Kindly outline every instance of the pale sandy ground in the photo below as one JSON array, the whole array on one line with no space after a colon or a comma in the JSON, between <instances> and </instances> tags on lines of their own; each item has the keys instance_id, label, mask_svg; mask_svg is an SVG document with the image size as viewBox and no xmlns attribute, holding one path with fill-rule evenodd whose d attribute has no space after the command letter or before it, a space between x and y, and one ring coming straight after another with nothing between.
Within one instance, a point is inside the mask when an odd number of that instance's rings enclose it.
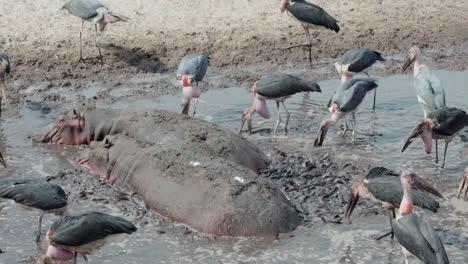
<instances>
[{"instance_id":1,"label":"pale sandy ground","mask_svg":"<svg viewBox=\"0 0 468 264\"><path fill-rule=\"evenodd\" d=\"M230 72L226 78L235 83L251 82L262 74L277 71L286 71L292 68L308 68L305 50L299 49L286 51L282 49L292 44L305 43L306 39L302 28L290 17L278 11L279 1L267 0L216 0L193 1L143 0L132 1L124 0L111 0L105 1L113 11L130 17L132 21L109 26L102 37L106 65L101 69L97 63L97 55L90 23L86 24L84 54L95 62L85 67L72 68L78 58L78 33L81 20L60 9L65 1L39 0L26 0L10 1L2 0L0 7L0 49L9 53L15 66L10 87L21 92L34 83L47 83L51 86L79 86L83 82L106 80L111 86L135 76L149 77L148 73L172 72L184 54L210 51L212 68L224 73ZM468 58L468 47L466 43L468 36L468 0L436 1L428 0L394 1L390 0L330 1L319 0L314 2L323 7L340 21L341 31L337 35L334 31L324 30L314 34L313 63L310 75L316 79L329 78L333 68L329 62L348 49L356 47L367 47L381 51L388 57L388 63L375 72L381 75L398 72L405 50L413 44L419 44L432 60L435 67L457 70L464 69ZM178 89L169 85L161 87L154 85L156 94L174 93ZM255 68L255 74L241 72L248 67Z\"/></svg>"}]
</instances>

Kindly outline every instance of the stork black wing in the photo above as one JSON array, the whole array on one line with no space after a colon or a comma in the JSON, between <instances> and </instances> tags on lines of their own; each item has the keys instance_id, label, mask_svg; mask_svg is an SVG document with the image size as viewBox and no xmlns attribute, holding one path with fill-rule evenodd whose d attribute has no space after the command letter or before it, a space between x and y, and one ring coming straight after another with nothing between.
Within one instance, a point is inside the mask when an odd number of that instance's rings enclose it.
<instances>
[{"instance_id":1,"label":"stork black wing","mask_svg":"<svg viewBox=\"0 0 468 264\"><path fill-rule=\"evenodd\" d=\"M72 246L79 246L98 240L103 239L110 235L124 233L130 234L136 231L137 229L132 223L122 218L109 215L97 212L92 212L74 216L66 216L55 222L50 228L51 232L48 238L59 245Z\"/></svg>"},{"instance_id":2,"label":"stork black wing","mask_svg":"<svg viewBox=\"0 0 468 264\"><path fill-rule=\"evenodd\" d=\"M458 132L466 126L468 126L468 116L465 111L461 110L457 108L443 108L434 111L428 114L428 118L433 118L436 120L435 124L432 128L435 133L441 135L447 136L451 136Z\"/></svg>"},{"instance_id":3,"label":"stork black wing","mask_svg":"<svg viewBox=\"0 0 468 264\"><path fill-rule=\"evenodd\" d=\"M288 5L287 8L290 13L299 20L303 22L315 25L320 26L326 27L328 29L333 30L338 33L340 29L337 23L338 21L326 12L324 9L317 5L308 2L303 0L297 0Z\"/></svg>"},{"instance_id":4,"label":"stork black wing","mask_svg":"<svg viewBox=\"0 0 468 264\"><path fill-rule=\"evenodd\" d=\"M276 98L293 95L300 92L321 92L320 87L317 83L303 80L297 77L287 74L282 73L278 74L275 74L263 77L257 82L256 87L256 92L261 95L267 97L272 98Z\"/></svg>"},{"instance_id":5,"label":"stork black wing","mask_svg":"<svg viewBox=\"0 0 468 264\"><path fill-rule=\"evenodd\" d=\"M49 210L62 208L67 205L67 201L66 194L60 186L36 180L26 180L22 181L6 181L0 182L0 198L11 199L18 203L22 204L26 206L46 211Z\"/></svg>"}]
</instances>

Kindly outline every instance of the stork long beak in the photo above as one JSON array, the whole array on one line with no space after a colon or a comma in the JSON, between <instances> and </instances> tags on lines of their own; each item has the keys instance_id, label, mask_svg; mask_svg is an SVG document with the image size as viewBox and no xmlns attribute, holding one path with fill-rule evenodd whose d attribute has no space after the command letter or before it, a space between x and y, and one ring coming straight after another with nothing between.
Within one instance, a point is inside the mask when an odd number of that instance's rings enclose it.
<instances>
[{"instance_id":1,"label":"stork long beak","mask_svg":"<svg viewBox=\"0 0 468 264\"><path fill-rule=\"evenodd\" d=\"M427 126L426 122L424 121L423 121L415 127L408 137L405 141L401 150L401 152L404 152L411 143L426 130Z\"/></svg>"},{"instance_id":2,"label":"stork long beak","mask_svg":"<svg viewBox=\"0 0 468 264\"><path fill-rule=\"evenodd\" d=\"M245 124L247 121L248 130L249 134L252 134L252 122L251 115L250 113L250 118L247 113L246 115L245 112L242 117L241 123L239 131L239 134L241 134Z\"/></svg>"},{"instance_id":3,"label":"stork long beak","mask_svg":"<svg viewBox=\"0 0 468 264\"><path fill-rule=\"evenodd\" d=\"M412 186L415 187L413 188L424 190L440 198L445 199L443 195L434 187L428 183L428 182L421 178L417 176L413 178Z\"/></svg>"},{"instance_id":4,"label":"stork long beak","mask_svg":"<svg viewBox=\"0 0 468 264\"><path fill-rule=\"evenodd\" d=\"M240 128L238 133L241 134L246 121L247 121L245 117L245 114L243 114L241 122Z\"/></svg>"},{"instance_id":5,"label":"stork long beak","mask_svg":"<svg viewBox=\"0 0 468 264\"><path fill-rule=\"evenodd\" d=\"M468 192L468 170L465 170L465 174L461 181L457 196L458 199L460 199L463 191L463 200L465 200L467 196Z\"/></svg>"},{"instance_id":6,"label":"stork long beak","mask_svg":"<svg viewBox=\"0 0 468 264\"><path fill-rule=\"evenodd\" d=\"M0 153L0 162L6 169L7 167L7 165L5 161L1 152Z\"/></svg>"},{"instance_id":7,"label":"stork long beak","mask_svg":"<svg viewBox=\"0 0 468 264\"><path fill-rule=\"evenodd\" d=\"M349 200L347 208L345 214L345 219L350 219L352 213L359 199L359 193L354 184L353 188L352 193Z\"/></svg>"},{"instance_id":8,"label":"stork long beak","mask_svg":"<svg viewBox=\"0 0 468 264\"><path fill-rule=\"evenodd\" d=\"M315 140L314 141L314 146L322 146L324 140L328 131L329 127L328 121L327 120L323 120L321 124L316 136Z\"/></svg>"},{"instance_id":9,"label":"stork long beak","mask_svg":"<svg viewBox=\"0 0 468 264\"><path fill-rule=\"evenodd\" d=\"M405 61L402 67L401 72L402 73L404 73L411 65L411 64L415 61L416 57L412 58L409 56L407 56Z\"/></svg>"}]
</instances>

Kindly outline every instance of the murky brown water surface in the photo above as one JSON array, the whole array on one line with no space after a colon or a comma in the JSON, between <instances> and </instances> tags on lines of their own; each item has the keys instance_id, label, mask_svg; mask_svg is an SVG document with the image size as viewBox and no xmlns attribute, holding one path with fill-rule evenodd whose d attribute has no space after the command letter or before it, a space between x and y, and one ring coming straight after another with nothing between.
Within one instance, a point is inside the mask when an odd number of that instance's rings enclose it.
<instances>
[{"instance_id":1,"label":"murky brown water surface","mask_svg":"<svg viewBox=\"0 0 468 264\"><path fill-rule=\"evenodd\" d=\"M268 102L272 116L270 120L261 119L258 115L254 116L254 136L245 136L265 150L275 147L292 152L298 151L311 154L325 152L333 153L336 162L351 162L357 165L382 165L395 170L410 169L415 171L439 188L447 197L437 215L417 210L438 231L445 243L451 263L468 263L468 203L455 199L455 192L464 169L468 164L468 133L464 132L449 145L446 169L439 169L434 162L434 155L426 155L419 140L413 143L406 153L400 153L402 142L422 116L422 111L416 99L410 75L380 78L377 101L378 105L375 114L371 112L372 94L367 97L358 114L357 141L353 143L350 136L341 139L339 132L340 125L331 130L322 148L313 148L313 140L320 121L329 114L325 105L340 81L334 80L320 82L323 93L297 94L287 101L291 115L289 135L272 136L271 131L276 121L275 102ZM194 233L181 232L179 227L167 222L142 225L137 233L131 236L125 236L90 256L90 263L379 263L391 264L403 263L403 256L398 242L387 239L376 241L372 238L388 228L386 215L361 217L356 213L351 224L329 224L307 228L302 227L290 234L284 234L277 240L258 238L216 238ZM30 137L35 129L44 125L54 118L61 109L57 106L52 106L44 112L32 105L19 109L19 113L2 117L0 125L0 136L9 167L1 170L1 178L30 178L54 175L61 171L79 168L75 163L79 154L75 147L51 146L33 146ZM37 215L22 209L11 202L2 200L0 204L0 249L6 252L0 255L0 263L33 263L36 257L44 253L33 241ZM204 93L199 101L197 117L216 123L226 128L237 130L244 107L251 106L252 96L246 88L233 87ZM122 98L112 104L99 103L98 107L127 108L158 108L179 111L180 98L176 96L166 96L158 98L134 98L131 89L123 87L111 90L110 95ZM468 109L468 72L454 72L436 71L445 86L448 105ZM78 212L99 208L94 202L88 200L72 204L71 211ZM91 97L100 91L99 87L89 87L80 92L84 97ZM56 217L46 216L43 231ZM60 92L73 100L74 93ZM414 258L411 263L420 263Z\"/></svg>"}]
</instances>

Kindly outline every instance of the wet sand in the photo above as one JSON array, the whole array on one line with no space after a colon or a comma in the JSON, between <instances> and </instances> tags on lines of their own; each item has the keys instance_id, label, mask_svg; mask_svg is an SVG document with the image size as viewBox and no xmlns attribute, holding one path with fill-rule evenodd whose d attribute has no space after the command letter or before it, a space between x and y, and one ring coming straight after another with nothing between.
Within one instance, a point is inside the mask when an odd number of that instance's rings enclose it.
<instances>
[{"instance_id":1,"label":"wet sand","mask_svg":"<svg viewBox=\"0 0 468 264\"><path fill-rule=\"evenodd\" d=\"M284 47L302 43L306 40L301 27L289 17L278 12L278 3L265 0L253 1L182 1L142 0L137 3L120 0L108 1L114 11L130 17L132 22L111 25L102 37L105 65L99 66L92 32L88 23L85 34L84 54L91 58L87 67L73 68L79 54L78 40L79 20L59 9L65 1L26 0L2 3L0 24L0 48L9 53L14 67L8 83L9 106L1 113L0 146L10 167L0 171L0 178L27 178L57 176L53 181L62 185L70 196L72 213L94 209L122 216L136 223L140 231L96 252L90 259L93 263L375 263L395 264L404 262L399 243L387 240L376 242L372 238L388 229L387 215L380 207L368 202L360 202L353 215L352 224L341 221L351 183L363 176L372 166L385 166L393 170L413 169L441 190L448 199L442 202L442 209L436 214L418 210L438 231L446 245L451 263L468 263L467 203L453 198L463 171L468 164L467 132L462 133L449 147L446 170L436 168L433 156L425 154L420 141L416 141L405 154L398 153L402 142L423 114L415 97L410 75L397 75L407 48L414 44L420 44L432 67L456 72L437 71L445 86L448 104L468 110L466 61L468 61L467 1L373 1L315 1L342 22L339 35L325 29L314 35L313 64L308 66L305 49L283 51ZM275 72L288 72L310 80L321 80L322 94L297 95L286 102L292 112L289 135L271 136L276 116L274 103L269 103L273 119L263 120L256 114L254 121L255 135L245 137L259 145L273 160L284 155L290 168L284 175L327 172L322 179L326 185L323 192L333 192L336 186L338 195L321 201L311 192L294 193L290 195L309 215L303 227L276 240L256 238L229 238L205 236L153 213L135 196L112 186L98 176L92 175L77 164L79 153L84 147L32 145L30 137L33 131L54 119L61 109L74 107L157 108L179 111L179 87L175 79L174 70L183 54L211 51L210 68L202 89L212 91L202 94L197 117L237 130L243 109L252 103L248 88L262 75ZM371 96L367 98L358 115L358 130L374 136L358 135L357 143L339 137L339 126L331 130L322 148L313 148L313 138L320 122L328 114L325 105L338 83L332 64L334 58L350 48L367 47L383 52L388 62L375 65L369 73L379 79L378 106L375 114L370 113ZM33 237L36 216L7 201L0 201L0 249L6 252L0 255L0 263L32 263L45 251L36 247ZM50 225L55 217L46 215L43 227ZM343 182L327 182L327 178L336 177ZM303 166L306 161L321 169ZM40 104L27 104L28 99ZM289 186L281 186L287 194ZM204 10L203 15L193 10ZM293 184L310 184L306 181Z\"/></svg>"}]
</instances>

